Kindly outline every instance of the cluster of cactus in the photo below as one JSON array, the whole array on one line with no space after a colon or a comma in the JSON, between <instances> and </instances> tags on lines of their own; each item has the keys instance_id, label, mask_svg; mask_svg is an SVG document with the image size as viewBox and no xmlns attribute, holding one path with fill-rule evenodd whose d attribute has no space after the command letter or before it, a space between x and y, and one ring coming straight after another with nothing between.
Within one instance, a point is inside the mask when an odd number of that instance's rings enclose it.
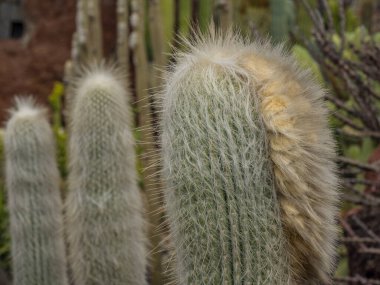
<instances>
[{"instance_id":1,"label":"cluster of cactus","mask_svg":"<svg viewBox=\"0 0 380 285\"><path fill-rule=\"evenodd\" d=\"M167 72L162 101L161 135L162 153L162 173L166 183L165 196L174 247L175 282L182 284L316 284L329 281L334 261L335 226L337 195L337 183L334 161L334 145L327 123L327 115L322 99L324 92L280 47L273 48L268 42L249 43L231 32L223 35L211 30L207 36L188 44L188 51L178 53L171 71ZM132 117L127 102L128 94L121 78L108 68L101 66L85 72L84 76L74 83L74 95L70 103L68 192L63 211L59 191L59 173L55 162L53 135L43 111L29 101L19 100L5 131L6 168L13 247L13 264L15 285L32 284L68 284L67 270L75 285L110 284L147 284L147 245L142 203L137 184L134 143L131 128ZM67 236L68 256L66 262L63 232Z\"/></svg>"},{"instance_id":2,"label":"cluster of cactus","mask_svg":"<svg viewBox=\"0 0 380 285\"><path fill-rule=\"evenodd\" d=\"M70 136L70 171L68 181L68 193L63 212L59 186L59 174L56 161L53 133L43 110L29 99L17 99L16 108L13 112L5 130L6 174L11 222L12 254L14 285L68 284L67 272L71 272L73 284L146 284L147 255L141 197L137 185L134 146L131 125L131 114L128 107L126 88L111 69L99 67L85 73L77 82L71 115ZM67 237L68 255L66 263L64 241L64 232Z\"/></svg>"}]
</instances>

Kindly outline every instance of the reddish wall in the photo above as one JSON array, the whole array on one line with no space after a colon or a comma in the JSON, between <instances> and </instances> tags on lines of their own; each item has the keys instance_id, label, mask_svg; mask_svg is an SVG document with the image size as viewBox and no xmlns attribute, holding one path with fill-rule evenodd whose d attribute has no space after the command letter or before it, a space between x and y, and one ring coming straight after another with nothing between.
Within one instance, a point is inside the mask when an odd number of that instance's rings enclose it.
<instances>
[{"instance_id":1,"label":"reddish wall","mask_svg":"<svg viewBox=\"0 0 380 285\"><path fill-rule=\"evenodd\" d=\"M63 73L63 67L66 60L70 58L71 40L75 27L75 0L25 0L24 11L27 21L27 25L31 27L30 40L26 43L21 40L0 40L0 123L3 123L6 116L6 110L11 106L13 94L32 94L41 102L45 103L55 81L62 81ZM113 53L115 45L115 1L109 0L102 0L102 12L103 24L105 33L103 37L105 49L105 53L109 55Z\"/></svg>"}]
</instances>

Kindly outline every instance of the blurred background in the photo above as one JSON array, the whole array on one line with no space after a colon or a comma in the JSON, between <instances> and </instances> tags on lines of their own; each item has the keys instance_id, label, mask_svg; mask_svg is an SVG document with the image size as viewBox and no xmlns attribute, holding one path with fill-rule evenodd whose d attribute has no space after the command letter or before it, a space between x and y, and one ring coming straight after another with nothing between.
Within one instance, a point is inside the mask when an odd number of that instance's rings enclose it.
<instances>
[{"instance_id":1,"label":"blurred background","mask_svg":"<svg viewBox=\"0 0 380 285\"><path fill-rule=\"evenodd\" d=\"M306 68L310 68L320 83L329 91L326 100L331 113L330 122L338 142L338 162L342 179L341 184L342 197L340 221L339 258L333 284L380 284L380 41L380 0L76 0L0 0L0 120L3 125L15 94L31 94L51 110L51 119L57 140L58 156L62 178L62 192L65 196L66 158L66 134L65 111L70 92L70 78L84 62L104 59L113 61L129 74L129 85L132 91L131 102L135 111L136 139L145 143L138 145L138 153L145 153L158 148L157 111L155 91L160 91L162 72L173 60L172 49L181 49L181 37L191 38L197 28L204 32L212 20L222 30L232 26L251 39L270 36L274 44L285 42L288 51ZM6 284L11 277L9 225L3 175L0 174L0 284ZM163 242L165 233L155 234L151 241L153 248L158 248L153 255L150 280L152 284L161 284L165 277L162 268L169 251ZM142 158L139 164L142 192L145 193L149 212L159 212L163 203L150 203L154 198L149 195L149 185L160 185L160 181L150 181L149 171L143 173L141 169L153 163L151 158ZM163 216L148 217L152 225L151 233L155 233L157 225L166 224ZM149 127L154 135L147 133Z\"/></svg>"}]
</instances>

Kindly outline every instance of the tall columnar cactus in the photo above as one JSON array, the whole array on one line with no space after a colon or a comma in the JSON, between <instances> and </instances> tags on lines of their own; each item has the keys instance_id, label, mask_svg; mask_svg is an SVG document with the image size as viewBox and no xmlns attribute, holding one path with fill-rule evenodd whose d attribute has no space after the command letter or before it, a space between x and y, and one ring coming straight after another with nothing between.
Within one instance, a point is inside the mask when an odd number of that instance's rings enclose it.
<instances>
[{"instance_id":1,"label":"tall columnar cactus","mask_svg":"<svg viewBox=\"0 0 380 285\"><path fill-rule=\"evenodd\" d=\"M337 181L334 162L334 144L328 127L322 89L314 83L308 72L300 70L294 60L284 53L281 47L274 48L265 42L248 43L239 37L230 34L223 36L211 31L210 35L192 44L188 43L188 52L179 53L172 71L168 75L163 101L162 138L164 173L168 186L166 197L177 259L177 277L180 284L318 284L329 279L334 261L334 243L336 236L336 225Z\"/></svg>"},{"instance_id":2,"label":"tall columnar cactus","mask_svg":"<svg viewBox=\"0 0 380 285\"><path fill-rule=\"evenodd\" d=\"M75 284L87 285L104 284L114 285L135 284L146 284L145 277L147 263L146 258L147 253L144 235L144 226L142 202L137 185L134 144L131 129L131 114L127 102L127 93L122 82L123 78L119 78L110 70L100 67L88 72L77 83L71 111L70 142L70 149L69 158L70 162L69 189L66 206L67 228L69 247L69 261L72 266L73 276Z\"/></svg>"},{"instance_id":3,"label":"tall columnar cactus","mask_svg":"<svg viewBox=\"0 0 380 285\"><path fill-rule=\"evenodd\" d=\"M55 155L55 145L51 129L46 119L44 110L36 106L31 99L18 99L16 108L12 111L12 115L6 126L5 137L6 172L6 184L8 192L8 203L11 220L12 257L14 281L14 285L49 285L54 284L67 285L66 266L63 236L62 206L59 188L59 175Z\"/></svg>"},{"instance_id":4,"label":"tall columnar cactus","mask_svg":"<svg viewBox=\"0 0 380 285\"><path fill-rule=\"evenodd\" d=\"M271 20L271 35L273 40L277 43L288 39L289 31L292 25L291 25L294 21L294 5L293 0L270 0Z\"/></svg>"}]
</instances>

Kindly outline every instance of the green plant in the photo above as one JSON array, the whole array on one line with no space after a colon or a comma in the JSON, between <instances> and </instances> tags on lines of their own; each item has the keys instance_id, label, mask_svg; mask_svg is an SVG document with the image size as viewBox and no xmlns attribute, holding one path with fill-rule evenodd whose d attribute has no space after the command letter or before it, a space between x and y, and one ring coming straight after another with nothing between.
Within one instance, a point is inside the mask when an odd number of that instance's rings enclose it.
<instances>
[{"instance_id":1,"label":"green plant","mask_svg":"<svg viewBox=\"0 0 380 285\"><path fill-rule=\"evenodd\" d=\"M380 263L380 255L373 254L379 251L380 247L373 241L380 232L379 222L377 218L380 214L379 187L379 169L377 165L379 154L380 128L379 108L380 104L380 48L374 28L371 23L371 14L377 19L376 1L371 1L374 9L360 12L360 7L368 1L360 1L359 7L349 1L334 1L330 0L313 3L302 1L304 10L312 23L311 31L313 37L306 39L300 32L296 37L304 46L319 66L326 86L334 92L326 98L331 107L333 123L336 127L336 135L339 145L339 154L338 161L341 175L340 179L343 201L341 208L342 244L340 252L340 263L334 279L335 283L360 283L375 284L380 282L380 267L375 265ZM359 12L366 14L367 23L357 22L358 17L353 16ZM359 236L365 243L351 241ZM371 249L367 251L361 249L366 247Z\"/></svg>"},{"instance_id":2,"label":"green plant","mask_svg":"<svg viewBox=\"0 0 380 285\"><path fill-rule=\"evenodd\" d=\"M84 285L95 284L108 284L112 285L127 284L146 284L147 255L141 199L137 184L134 143L131 128L132 115L127 103L128 94L120 78L109 69L100 66L85 73L81 79L76 83L75 96L72 106L69 144L70 148L69 157L71 167L68 180L69 191L66 203L67 230L69 246L69 259L75 283Z\"/></svg>"},{"instance_id":3,"label":"green plant","mask_svg":"<svg viewBox=\"0 0 380 285\"><path fill-rule=\"evenodd\" d=\"M16 99L16 108L12 111L12 115L6 126L5 136L6 176L6 182L8 193L8 204L11 221L12 259L14 281L14 285L48 285L55 284L64 285L68 284L66 274L66 266L63 236L62 209L59 187L59 174L55 158L55 147L53 134L46 118L44 110L36 106L31 99Z\"/></svg>"},{"instance_id":4,"label":"green plant","mask_svg":"<svg viewBox=\"0 0 380 285\"><path fill-rule=\"evenodd\" d=\"M50 95L48 99L53 112L52 128L54 133L57 145L57 157L58 167L60 171L61 176L64 180L67 176L67 166L66 159L67 161L66 149L67 135L63 125L62 112L62 101L64 94L64 87L62 83L56 82Z\"/></svg>"},{"instance_id":5,"label":"green plant","mask_svg":"<svg viewBox=\"0 0 380 285\"><path fill-rule=\"evenodd\" d=\"M177 277L180 284L317 284L328 281L333 267L335 251L337 203L337 184L334 161L334 145L327 124L326 109L322 102L323 92L307 72L301 70L292 58L286 55L280 47L273 48L268 42L249 43L230 33L223 35L211 31L210 35L200 39L194 44L187 43L188 51L179 54L172 72L168 74L163 104L162 137L164 173L168 187L165 193L177 260Z\"/></svg>"}]
</instances>

